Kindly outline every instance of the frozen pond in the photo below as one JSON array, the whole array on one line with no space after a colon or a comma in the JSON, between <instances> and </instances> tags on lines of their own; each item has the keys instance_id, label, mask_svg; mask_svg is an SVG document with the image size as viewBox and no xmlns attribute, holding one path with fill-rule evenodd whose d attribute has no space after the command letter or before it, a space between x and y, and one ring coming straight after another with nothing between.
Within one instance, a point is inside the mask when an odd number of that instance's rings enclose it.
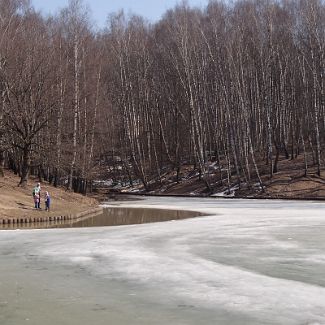
<instances>
[{"instance_id":1,"label":"frozen pond","mask_svg":"<svg viewBox=\"0 0 325 325\"><path fill-rule=\"evenodd\" d=\"M159 223L100 228L0 231L0 325L31 324L35 325L114 324L176 324L295 324L308 325L325 324L325 206L322 202L204 199L168 198L149 198L144 201L112 203L112 205L122 207L163 208L196 211L213 215L205 217Z\"/></svg>"}]
</instances>

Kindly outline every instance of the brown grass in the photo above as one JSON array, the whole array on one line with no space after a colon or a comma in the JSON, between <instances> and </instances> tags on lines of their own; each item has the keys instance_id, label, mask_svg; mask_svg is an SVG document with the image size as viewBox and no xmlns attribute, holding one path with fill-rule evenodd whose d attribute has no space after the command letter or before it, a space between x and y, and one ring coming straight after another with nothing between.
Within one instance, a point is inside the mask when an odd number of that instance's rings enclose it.
<instances>
[{"instance_id":1,"label":"brown grass","mask_svg":"<svg viewBox=\"0 0 325 325\"><path fill-rule=\"evenodd\" d=\"M0 178L0 219L23 217L33 217L56 216L71 214L73 215L87 210L98 205L98 201L92 198L89 198L82 195L69 192L62 188L56 188L50 185L46 182L41 183L41 187L42 191L41 196L41 206L42 210L38 210L34 209L34 204L32 195L32 191L37 181L36 179L30 179L27 188L18 187L19 178L11 172L7 171L5 173L5 177ZM51 211L49 212L45 211L44 196L46 190L51 194Z\"/></svg>"}]
</instances>

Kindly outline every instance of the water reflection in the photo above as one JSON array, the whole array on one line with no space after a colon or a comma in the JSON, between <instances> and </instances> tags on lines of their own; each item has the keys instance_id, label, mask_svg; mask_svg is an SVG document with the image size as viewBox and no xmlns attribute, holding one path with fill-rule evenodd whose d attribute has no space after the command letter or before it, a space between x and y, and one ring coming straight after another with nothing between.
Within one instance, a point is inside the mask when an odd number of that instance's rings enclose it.
<instances>
[{"instance_id":1,"label":"water reflection","mask_svg":"<svg viewBox=\"0 0 325 325\"><path fill-rule=\"evenodd\" d=\"M102 214L95 216L87 217L75 220L70 220L46 222L31 223L14 225L13 224L5 225L1 225L0 229L31 229L54 228L68 228L91 227L113 226L137 224L175 220L197 217L202 215L200 212L173 210L158 209L136 208L105 208Z\"/></svg>"}]
</instances>

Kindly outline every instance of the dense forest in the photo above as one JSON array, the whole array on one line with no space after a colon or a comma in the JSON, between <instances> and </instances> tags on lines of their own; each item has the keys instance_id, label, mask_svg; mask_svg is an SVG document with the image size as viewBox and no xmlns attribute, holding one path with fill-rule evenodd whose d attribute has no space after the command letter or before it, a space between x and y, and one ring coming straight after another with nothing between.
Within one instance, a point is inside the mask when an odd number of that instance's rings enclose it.
<instances>
[{"instance_id":1,"label":"dense forest","mask_svg":"<svg viewBox=\"0 0 325 325\"><path fill-rule=\"evenodd\" d=\"M0 176L8 167L21 177L20 185L25 186L30 174L79 192L89 189L93 180L109 179L131 185L139 183L148 190L153 183L160 184L166 173L173 172L178 182L183 166L191 166L209 191L213 190L212 173L218 173L221 183L249 186L259 182L259 190L263 191L263 175L272 178L279 170L278 162L281 158L292 160L303 157L303 173L320 175L324 166L325 128L325 3L321 0L243 0L232 3L211 0L204 9L192 8L185 2L167 11L159 21L153 24L138 16L127 16L122 12L108 15L106 28L97 31L93 26L84 4L77 0L71 0L69 6L52 17L44 17L25 0L0 0ZM210 165L217 166L211 171Z\"/></svg>"}]
</instances>

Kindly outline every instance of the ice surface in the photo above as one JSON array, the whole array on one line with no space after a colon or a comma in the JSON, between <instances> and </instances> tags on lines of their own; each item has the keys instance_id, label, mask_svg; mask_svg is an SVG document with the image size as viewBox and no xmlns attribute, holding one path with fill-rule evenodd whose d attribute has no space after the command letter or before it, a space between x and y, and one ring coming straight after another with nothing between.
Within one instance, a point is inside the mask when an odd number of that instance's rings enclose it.
<instances>
[{"instance_id":1,"label":"ice surface","mask_svg":"<svg viewBox=\"0 0 325 325\"><path fill-rule=\"evenodd\" d=\"M82 315L87 310L82 302L87 301L91 304L105 306L93 316L98 318L96 324L102 324L99 320L115 319L115 324L325 324L325 231L324 204L319 202L218 199L148 198L144 201L118 202L110 204L125 207L145 207L170 208L198 211L213 215L180 221L107 228L46 230L0 232L0 256L7 266L15 265L16 276L30 279L29 286L33 281L33 277L27 274L37 272L38 278L34 281L46 282L50 277L52 285L62 282L77 292L72 309ZM2 277L0 281L0 324L20 324L17 318L12 323L9 316L1 320L2 309L6 310L6 304L2 306L1 301L11 300L2 293L15 291L4 285L4 279L13 277L0 267ZM66 288L56 285L49 306L63 298ZM114 312L123 305L124 318L119 318ZM41 324L42 317L27 315L35 318L33 324ZM65 282L66 272L69 272L70 282ZM65 305L67 316L72 311ZM46 273L38 272L46 267ZM70 318L68 324L74 324ZM21 274L16 270L21 267Z\"/></svg>"}]
</instances>

